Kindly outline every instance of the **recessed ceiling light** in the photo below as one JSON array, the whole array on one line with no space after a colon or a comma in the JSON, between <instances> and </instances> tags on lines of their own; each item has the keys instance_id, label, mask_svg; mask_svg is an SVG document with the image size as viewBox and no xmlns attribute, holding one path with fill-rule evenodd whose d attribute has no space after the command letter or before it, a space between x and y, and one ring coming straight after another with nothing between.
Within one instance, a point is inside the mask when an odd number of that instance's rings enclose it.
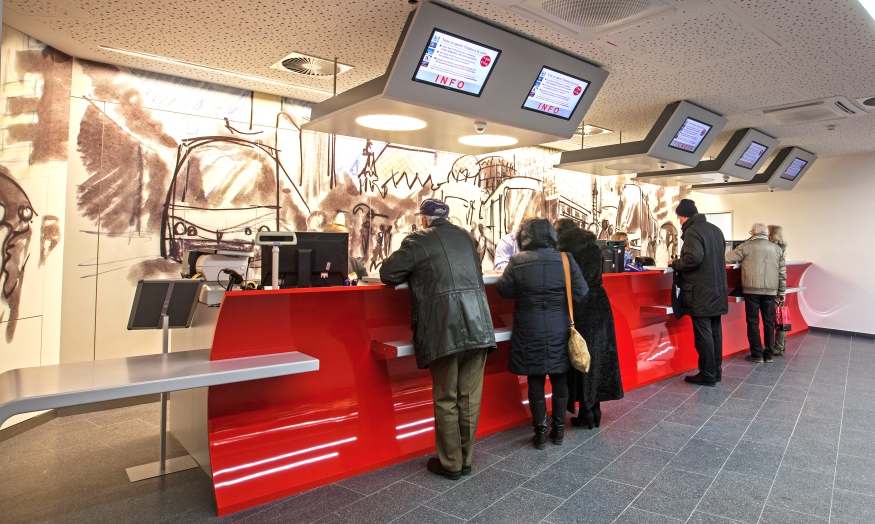
<instances>
[{"instance_id":1,"label":"recessed ceiling light","mask_svg":"<svg viewBox=\"0 0 875 524\"><path fill-rule=\"evenodd\" d=\"M418 130L426 127L426 122L415 118L400 115L382 114L368 115L357 118L356 122L360 125L368 128L389 131L409 131Z\"/></svg>"},{"instance_id":2,"label":"recessed ceiling light","mask_svg":"<svg viewBox=\"0 0 875 524\"><path fill-rule=\"evenodd\" d=\"M518 141L517 139L509 136L484 134L462 136L458 140L461 144L483 147L493 147L508 146L516 144Z\"/></svg>"}]
</instances>

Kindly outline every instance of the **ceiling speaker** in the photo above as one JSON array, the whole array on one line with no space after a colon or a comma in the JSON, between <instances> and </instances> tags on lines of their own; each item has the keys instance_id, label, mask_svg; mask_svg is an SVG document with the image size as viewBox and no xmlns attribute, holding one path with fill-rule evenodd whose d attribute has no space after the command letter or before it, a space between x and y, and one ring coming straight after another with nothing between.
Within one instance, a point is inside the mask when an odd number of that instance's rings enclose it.
<instances>
[{"instance_id":1,"label":"ceiling speaker","mask_svg":"<svg viewBox=\"0 0 875 524\"><path fill-rule=\"evenodd\" d=\"M648 9L651 4L650 0L547 0L540 4L541 9L555 17L570 24L580 27L595 27L608 24L634 16Z\"/></svg>"},{"instance_id":2,"label":"ceiling speaker","mask_svg":"<svg viewBox=\"0 0 875 524\"><path fill-rule=\"evenodd\" d=\"M272 68L297 74L315 77L329 77L335 74L341 74L353 68L352 67L338 62L335 70L334 61L306 55L299 53L291 53L270 67Z\"/></svg>"}]
</instances>

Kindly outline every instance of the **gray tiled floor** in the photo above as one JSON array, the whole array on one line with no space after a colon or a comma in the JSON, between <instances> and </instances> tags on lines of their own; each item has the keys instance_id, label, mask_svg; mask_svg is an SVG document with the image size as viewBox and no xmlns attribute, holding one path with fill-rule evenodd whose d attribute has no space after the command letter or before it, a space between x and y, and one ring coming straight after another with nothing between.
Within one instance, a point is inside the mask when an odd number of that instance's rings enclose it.
<instances>
[{"instance_id":1,"label":"gray tiled floor","mask_svg":"<svg viewBox=\"0 0 875 524\"><path fill-rule=\"evenodd\" d=\"M771 364L755 365L738 356L724 364L724 381L716 388L695 388L678 377L629 393L624 401L605 403L602 428L591 431L570 427L564 446L538 451L529 446L531 427L523 426L480 440L477 445L474 474L454 483L424 471L425 456L217 519L209 481L199 469L134 484L128 483L123 468L154 460L157 443L157 404L58 419L0 444L0 522L30 522L353 523L588 523L725 523L802 524L875 523L875 341L814 333L788 340L788 353ZM171 438L171 457L184 452Z\"/></svg>"}]
</instances>

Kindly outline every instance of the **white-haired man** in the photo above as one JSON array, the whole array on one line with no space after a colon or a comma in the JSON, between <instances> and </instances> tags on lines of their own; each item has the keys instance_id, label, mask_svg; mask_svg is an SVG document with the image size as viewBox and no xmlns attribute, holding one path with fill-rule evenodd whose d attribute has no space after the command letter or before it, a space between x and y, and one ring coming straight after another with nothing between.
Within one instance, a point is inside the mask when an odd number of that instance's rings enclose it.
<instances>
[{"instance_id":1,"label":"white-haired man","mask_svg":"<svg viewBox=\"0 0 875 524\"><path fill-rule=\"evenodd\" d=\"M768 227L761 223L755 223L750 230L751 237L734 250L726 254L726 263L741 263L741 279L745 302L747 332L751 354L747 360L758 363L772 363L775 335L775 314L777 302L783 302L786 291L786 268L783 250L769 239ZM762 318L764 343L760 335L760 317Z\"/></svg>"}]
</instances>

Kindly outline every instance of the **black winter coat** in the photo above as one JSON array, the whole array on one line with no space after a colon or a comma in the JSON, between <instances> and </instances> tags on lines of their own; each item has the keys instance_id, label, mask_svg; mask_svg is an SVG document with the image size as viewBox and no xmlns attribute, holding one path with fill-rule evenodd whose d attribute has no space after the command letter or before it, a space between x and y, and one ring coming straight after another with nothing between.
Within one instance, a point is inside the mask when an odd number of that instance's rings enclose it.
<instances>
[{"instance_id":1,"label":"black winter coat","mask_svg":"<svg viewBox=\"0 0 875 524\"><path fill-rule=\"evenodd\" d=\"M579 228L562 234L559 239L559 249L569 252L577 263L590 291L583 301L574 304L574 319L576 328L586 341L591 358L590 371L585 374L572 368L568 373L569 411L573 412L578 401L583 409L590 409L597 403L606 401L622 399L624 395L621 378L614 320L608 296L602 284L602 255L593 235L591 242L586 241L586 234Z\"/></svg>"},{"instance_id":2,"label":"black winter coat","mask_svg":"<svg viewBox=\"0 0 875 524\"><path fill-rule=\"evenodd\" d=\"M472 349L485 348L494 349L496 345L493 325L487 300L476 242L470 234L445 219L436 219L431 226L408 235L402 242L401 246L384 261L380 269L380 278L384 284L393 286L409 281L414 348L418 367L426 369L433 360Z\"/></svg>"},{"instance_id":3,"label":"black winter coat","mask_svg":"<svg viewBox=\"0 0 875 524\"><path fill-rule=\"evenodd\" d=\"M496 285L498 293L505 298L514 298L516 303L509 359L509 372L519 375L542 375L567 372L570 367L567 351L571 320L569 315L566 296L564 271L561 254L555 247L556 243L555 233L547 220L527 220L518 236L518 242L523 251L513 255ZM569 256L572 284L572 301L581 301L587 293L587 286L575 261ZM549 229L543 228L544 222Z\"/></svg>"},{"instance_id":4,"label":"black winter coat","mask_svg":"<svg viewBox=\"0 0 875 524\"><path fill-rule=\"evenodd\" d=\"M672 265L673 270L681 274L681 297L684 314L697 317L710 317L728 314L728 296L725 257L725 241L722 231L716 226L708 222L703 214L696 214L683 224L682 229L683 243L679 258Z\"/></svg>"}]
</instances>

